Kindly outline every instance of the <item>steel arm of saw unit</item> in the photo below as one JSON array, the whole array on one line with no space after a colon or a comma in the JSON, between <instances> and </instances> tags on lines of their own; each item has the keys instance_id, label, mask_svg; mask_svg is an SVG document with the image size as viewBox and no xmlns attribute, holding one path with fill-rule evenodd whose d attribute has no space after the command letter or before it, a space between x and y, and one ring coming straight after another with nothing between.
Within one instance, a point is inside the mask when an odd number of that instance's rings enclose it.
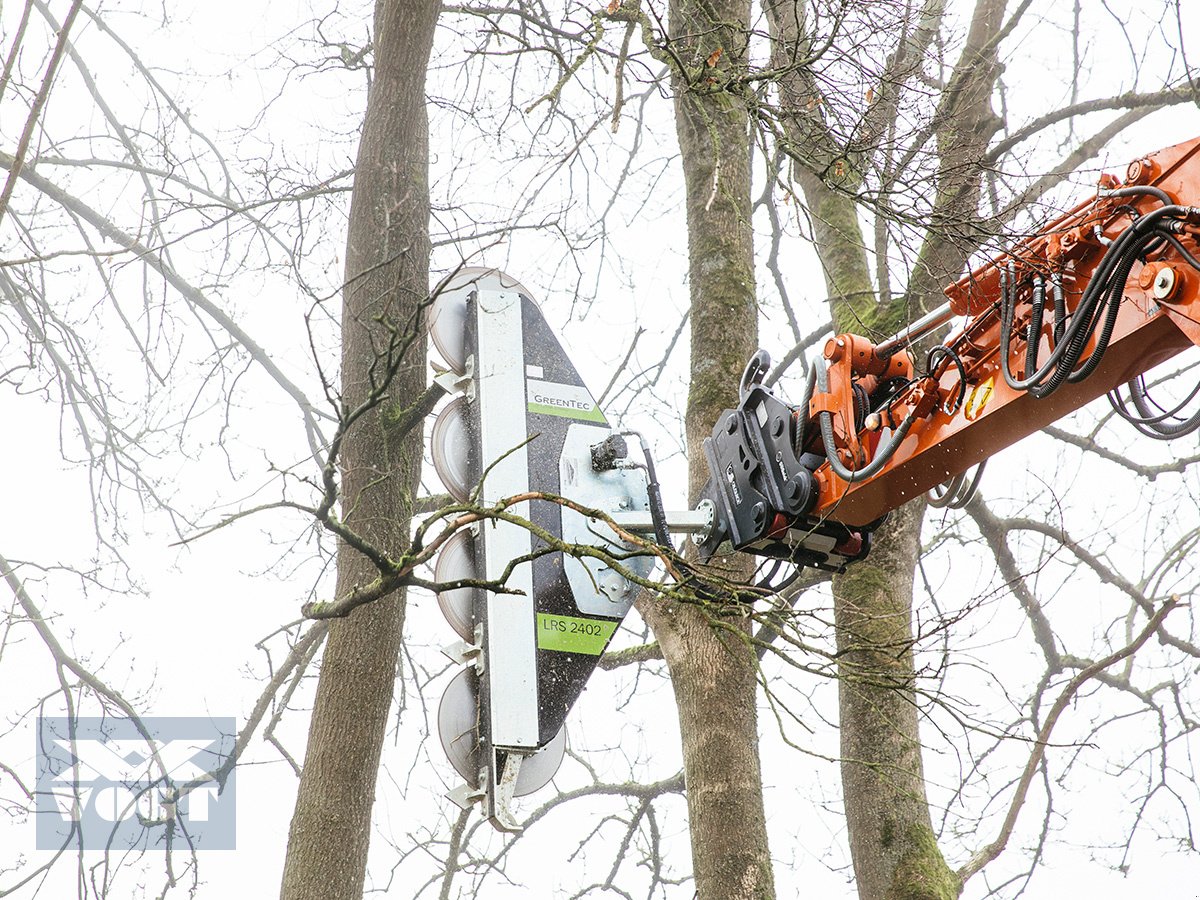
<instances>
[{"instance_id":1,"label":"steel arm of saw unit","mask_svg":"<svg viewBox=\"0 0 1200 900\"><path fill-rule=\"evenodd\" d=\"M879 344L861 335L839 334L828 341L810 376L806 396L790 410L789 436L796 453L789 455L785 440L771 441L780 416L758 373L756 385L743 382L741 406L724 414L705 446L713 476L706 493L718 507L713 537L702 552L713 553L720 539L731 539L736 548L783 558L815 531L840 523L845 539L864 538L886 514L1200 341L1200 144L1200 137L1132 162L1124 180L1104 175L1094 196L945 289L949 302ZM957 318L963 323L932 349L920 341ZM834 568L857 557L845 546L829 559ZM1065 364L1063 371L1047 375L1057 361ZM764 363L752 360L747 375ZM756 517L750 504L764 507Z\"/></svg>"}]
</instances>

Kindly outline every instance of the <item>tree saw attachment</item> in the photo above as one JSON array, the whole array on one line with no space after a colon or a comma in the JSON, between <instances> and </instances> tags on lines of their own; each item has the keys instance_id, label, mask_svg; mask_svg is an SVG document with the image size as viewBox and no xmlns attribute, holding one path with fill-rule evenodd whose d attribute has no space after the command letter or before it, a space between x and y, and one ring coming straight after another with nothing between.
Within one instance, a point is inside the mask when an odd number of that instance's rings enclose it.
<instances>
[{"instance_id":1,"label":"tree saw attachment","mask_svg":"<svg viewBox=\"0 0 1200 900\"><path fill-rule=\"evenodd\" d=\"M948 301L883 341L848 333L831 336L811 367L799 405L782 402L764 382L771 360L760 350L744 369L736 408L724 410L703 447L711 475L696 510L664 512L648 446L640 439L646 463L632 460L626 432L613 430L524 286L494 269L463 269L437 288L428 319L431 339L448 368L435 380L454 395L431 430L433 464L459 506L441 521L462 523L437 560L438 603L461 640L446 652L464 666L447 687L437 716L442 744L465 784L450 794L460 805L479 800L498 829L519 830L510 802L549 783L564 756L566 718L652 567L653 555L630 539L640 533L665 546L672 532L691 532L703 559L730 549L801 566L839 571L869 553L872 533L892 510L929 491L932 505L957 509L974 497L980 465L993 454L1108 392L1115 411L1149 437L1167 439L1200 430L1200 413L1162 407L1149 398L1143 374L1200 340L1200 138L1134 160L1122 181L1108 174L1083 202L946 288ZM934 334L957 319L959 325L937 342Z\"/></svg>"},{"instance_id":2,"label":"tree saw attachment","mask_svg":"<svg viewBox=\"0 0 1200 900\"><path fill-rule=\"evenodd\" d=\"M464 667L448 685L439 706L438 727L443 749L465 783L448 795L463 807L479 800L492 824L504 831L521 830L510 806L513 798L534 792L549 782L561 763L566 746L565 719L634 599L634 579L649 576L654 557L639 554L602 520L577 511L575 507L639 519L651 518L646 468L629 462L622 437L614 432L528 292L520 283L494 269L462 269L439 288L428 318L431 341L449 369L435 379L456 397L441 411L432 429L431 454L439 476L456 501L485 513L481 521L457 532L443 547L435 566L439 606L461 640L444 652ZM589 547L602 550L621 570L585 553Z\"/></svg>"}]
</instances>

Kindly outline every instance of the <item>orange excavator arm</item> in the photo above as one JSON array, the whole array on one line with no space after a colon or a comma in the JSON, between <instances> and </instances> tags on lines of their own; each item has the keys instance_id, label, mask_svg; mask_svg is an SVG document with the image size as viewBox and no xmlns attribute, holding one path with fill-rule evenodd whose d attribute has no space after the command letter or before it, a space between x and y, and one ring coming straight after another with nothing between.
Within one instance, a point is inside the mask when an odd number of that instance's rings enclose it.
<instances>
[{"instance_id":1,"label":"orange excavator arm","mask_svg":"<svg viewBox=\"0 0 1200 900\"><path fill-rule=\"evenodd\" d=\"M1200 427L1200 415L1182 419L1148 402L1140 376L1200 340L1200 137L1132 162L1123 180L1105 175L1095 195L947 288L948 303L879 344L861 335L839 334L825 343L824 358L813 366L801 404L793 406L778 399L761 383L770 363L760 350L743 375L739 407L723 413L705 447L712 477L705 492L715 522L701 553L713 554L726 539L738 550L836 570L867 553L870 533L886 514L913 498L949 482L956 499L965 501L964 473L1002 449L1108 393L1121 413L1150 437L1169 438ZM938 344L928 336L957 318L963 322ZM1118 389L1127 383L1130 397L1121 400Z\"/></svg>"}]
</instances>

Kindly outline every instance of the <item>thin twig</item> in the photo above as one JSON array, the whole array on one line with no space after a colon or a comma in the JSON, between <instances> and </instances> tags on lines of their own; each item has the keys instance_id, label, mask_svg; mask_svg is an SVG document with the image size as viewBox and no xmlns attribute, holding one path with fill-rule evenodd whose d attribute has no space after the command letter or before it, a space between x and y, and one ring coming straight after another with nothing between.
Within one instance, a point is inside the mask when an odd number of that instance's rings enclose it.
<instances>
[{"instance_id":1,"label":"thin twig","mask_svg":"<svg viewBox=\"0 0 1200 900\"><path fill-rule=\"evenodd\" d=\"M1040 730L997 838L975 855L956 874L963 884L1001 854L1007 845L1027 796L1029 788L1041 764L1053 730L1063 712L1086 683L1114 664L1131 656L1153 636L1167 615L1179 605L1178 597L1172 596L1158 609L1135 639L1124 647L1084 668L1073 677L1054 704Z\"/></svg>"},{"instance_id":2,"label":"thin twig","mask_svg":"<svg viewBox=\"0 0 1200 900\"><path fill-rule=\"evenodd\" d=\"M33 134L47 99L60 63L68 43L68 35L81 6L83 0L74 0L70 9L58 33L58 39L41 85L31 108L15 153L8 177L0 194L0 221L2 221L29 148Z\"/></svg>"}]
</instances>

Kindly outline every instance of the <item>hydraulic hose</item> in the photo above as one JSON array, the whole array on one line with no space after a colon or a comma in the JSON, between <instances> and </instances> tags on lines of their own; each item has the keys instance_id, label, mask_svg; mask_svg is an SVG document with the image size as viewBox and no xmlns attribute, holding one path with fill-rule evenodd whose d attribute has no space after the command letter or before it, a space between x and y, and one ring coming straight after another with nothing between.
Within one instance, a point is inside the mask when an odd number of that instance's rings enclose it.
<instances>
[{"instance_id":1,"label":"hydraulic hose","mask_svg":"<svg viewBox=\"0 0 1200 900\"><path fill-rule=\"evenodd\" d=\"M1135 378L1128 383L1131 400L1139 415L1135 416L1122 407L1117 409L1118 413L1137 428L1139 432L1148 437L1158 440L1168 440L1194 432L1200 427L1200 409L1184 420L1169 423L1165 420L1175 417L1184 406L1193 399L1200 390L1200 384L1196 385L1185 399L1170 410L1157 414L1150 408L1151 401L1142 378Z\"/></svg>"},{"instance_id":2,"label":"hydraulic hose","mask_svg":"<svg viewBox=\"0 0 1200 900\"><path fill-rule=\"evenodd\" d=\"M933 508L951 508L958 494L961 490L966 477L966 471L955 476L948 482L934 487L928 492L927 501L928 505Z\"/></svg>"},{"instance_id":3,"label":"hydraulic hose","mask_svg":"<svg viewBox=\"0 0 1200 900\"><path fill-rule=\"evenodd\" d=\"M1171 204L1154 210L1138 219L1110 244L1069 321L1063 326L1064 307L1059 284L1052 281L1055 306L1055 346L1049 357L1035 371L1037 334L1032 327L1036 323L1039 334L1044 302L1044 286L1035 281L1033 321L1027 335L1030 345L1026 355L1026 376L1018 380L1010 369L1010 343L1017 302L1018 286L1013 262L1000 272L1001 335L1002 339L1001 367L1006 383L1015 390L1024 390L1039 398L1047 397L1068 381L1076 383L1090 376L1101 363L1116 324L1125 284L1134 264L1149 244L1171 236L1159 224L1164 217L1194 214L1194 209ZM1089 341L1095 334L1096 342L1092 354L1080 365L1080 360Z\"/></svg>"},{"instance_id":4,"label":"hydraulic hose","mask_svg":"<svg viewBox=\"0 0 1200 900\"><path fill-rule=\"evenodd\" d=\"M948 415L953 415L961 408L965 400L967 384L965 367L960 356L949 346L942 344L931 348L926 357L926 366L927 374L932 375L937 366L940 365L940 358L944 357L950 360L955 366L959 375L960 389L953 407L943 407L943 411Z\"/></svg>"},{"instance_id":5,"label":"hydraulic hose","mask_svg":"<svg viewBox=\"0 0 1200 900\"><path fill-rule=\"evenodd\" d=\"M1200 426L1200 409L1191 416L1180 422L1169 423L1162 421L1146 423L1161 439L1168 439L1193 432ZM1131 384L1131 393L1134 404L1140 414L1145 417L1151 414L1147 401L1148 397L1142 384ZM1171 411L1170 416L1174 416L1183 404ZM1194 389L1189 399L1196 394Z\"/></svg>"},{"instance_id":6,"label":"hydraulic hose","mask_svg":"<svg viewBox=\"0 0 1200 900\"><path fill-rule=\"evenodd\" d=\"M978 490L986 464L985 460L977 465L968 484L967 480L968 472L960 473L948 482L931 489L927 494L927 501L930 507L941 509L962 509L973 500Z\"/></svg>"},{"instance_id":7,"label":"hydraulic hose","mask_svg":"<svg viewBox=\"0 0 1200 900\"><path fill-rule=\"evenodd\" d=\"M675 549L671 540L659 482L657 478L654 460L648 443L641 433L630 430L621 432L620 435L636 437L641 445L645 461L644 467L647 474L647 493L656 542L660 545L669 549Z\"/></svg>"},{"instance_id":8,"label":"hydraulic hose","mask_svg":"<svg viewBox=\"0 0 1200 900\"><path fill-rule=\"evenodd\" d=\"M1171 205L1173 201L1169 194L1159 188L1148 185L1144 186L1134 185L1115 189L1103 189L1098 192L1101 197L1117 197L1115 198L1148 194L1156 197L1165 205Z\"/></svg>"},{"instance_id":9,"label":"hydraulic hose","mask_svg":"<svg viewBox=\"0 0 1200 900\"><path fill-rule=\"evenodd\" d=\"M891 458L905 438L916 419L915 413L911 413L904 418L896 430L884 444L877 448L874 458L869 464L860 469L852 470L845 467L837 456L833 426L833 414L829 411L822 411L817 415L826 457L834 474L845 482L853 483L867 479L878 473ZM828 392L828 374L824 367L814 362L812 375L818 389L823 393Z\"/></svg>"},{"instance_id":10,"label":"hydraulic hose","mask_svg":"<svg viewBox=\"0 0 1200 900\"><path fill-rule=\"evenodd\" d=\"M1144 383L1144 376L1140 376L1128 383L1133 402L1141 416L1135 420L1139 424L1156 425L1178 415L1181 409L1194 398L1200 391L1200 381L1196 384L1188 395L1173 408L1157 414L1150 410L1148 404L1154 402L1150 398Z\"/></svg>"},{"instance_id":11,"label":"hydraulic hose","mask_svg":"<svg viewBox=\"0 0 1200 900\"><path fill-rule=\"evenodd\" d=\"M1009 360L1011 333L1015 312L1017 288L1014 269L1010 262L1009 269L1000 271L1001 307L1001 369L1006 382L1012 389L1029 391L1037 396L1045 396L1057 389L1078 360L1093 329L1092 323L1095 301L1082 300L1066 327L1062 337L1039 370L1019 380L1012 372Z\"/></svg>"},{"instance_id":12,"label":"hydraulic hose","mask_svg":"<svg viewBox=\"0 0 1200 900\"><path fill-rule=\"evenodd\" d=\"M1062 280L1060 275L1054 273L1051 277L1051 285L1053 298L1055 322L1053 332L1055 347L1059 343L1066 325L1066 308L1065 299L1062 288Z\"/></svg>"},{"instance_id":13,"label":"hydraulic hose","mask_svg":"<svg viewBox=\"0 0 1200 900\"><path fill-rule=\"evenodd\" d=\"M799 413L794 419L796 423L794 443L795 454L798 459L803 454L803 447L806 438L805 431L810 404L814 393L816 382L816 370L819 363L815 361L811 364L808 377L805 382L804 391L797 409Z\"/></svg>"},{"instance_id":14,"label":"hydraulic hose","mask_svg":"<svg viewBox=\"0 0 1200 900\"><path fill-rule=\"evenodd\" d=\"M1032 304L1031 317L1026 336L1027 343L1025 368L1026 372L1032 371L1036 368L1038 351L1046 300L1045 281L1041 276L1034 279L1034 288Z\"/></svg>"}]
</instances>

